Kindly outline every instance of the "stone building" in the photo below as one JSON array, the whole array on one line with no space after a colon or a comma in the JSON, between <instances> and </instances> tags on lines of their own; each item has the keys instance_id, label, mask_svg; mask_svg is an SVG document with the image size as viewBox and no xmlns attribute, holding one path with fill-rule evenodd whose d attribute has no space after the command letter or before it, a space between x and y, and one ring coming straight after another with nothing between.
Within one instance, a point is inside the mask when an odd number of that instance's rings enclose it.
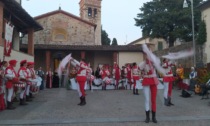
<instances>
[{"instance_id":1,"label":"stone building","mask_svg":"<svg viewBox=\"0 0 210 126\"><path fill-rule=\"evenodd\" d=\"M142 59L141 51L141 47L133 45L127 46L105 46L101 45L101 0L80 0L79 4L80 8L80 17L76 16L75 15L65 11L60 8L57 10L44 14L38 16L33 18L43 26L43 30L35 33L34 41L36 69L41 66L46 70L51 67L55 72L60 62L64 57L70 53L72 53L72 55L75 59L79 60L84 57L91 65L95 69L100 64L109 64L111 67L113 64L113 62L117 62L121 66L128 62L140 62ZM22 41L22 50L25 51L27 43L27 35ZM130 56L134 54L136 56Z\"/></svg>"}]
</instances>

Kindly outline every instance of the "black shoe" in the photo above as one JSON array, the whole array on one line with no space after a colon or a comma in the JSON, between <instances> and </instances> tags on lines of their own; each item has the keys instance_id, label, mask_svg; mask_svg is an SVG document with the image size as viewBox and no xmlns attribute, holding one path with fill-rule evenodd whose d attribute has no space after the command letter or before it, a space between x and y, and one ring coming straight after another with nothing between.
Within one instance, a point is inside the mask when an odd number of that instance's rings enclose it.
<instances>
[{"instance_id":1,"label":"black shoe","mask_svg":"<svg viewBox=\"0 0 210 126\"><path fill-rule=\"evenodd\" d=\"M150 111L146 111L146 116L145 123L149 123L150 119Z\"/></svg>"},{"instance_id":2,"label":"black shoe","mask_svg":"<svg viewBox=\"0 0 210 126\"><path fill-rule=\"evenodd\" d=\"M86 105L86 102L85 97L82 97L82 103L79 105L82 106Z\"/></svg>"},{"instance_id":3,"label":"black shoe","mask_svg":"<svg viewBox=\"0 0 210 126\"><path fill-rule=\"evenodd\" d=\"M80 103L76 104L78 105L81 105L82 101L82 95L80 98Z\"/></svg>"},{"instance_id":4,"label":"black shoe","mask_svg":"<svg viewBox=\"0 0 210 126\"><path fill-rule=\"evenodd\" d=\"M156 116L156 112L153 112L152 110L152 121L155 123L157 123Z\"/></svg>"},{"instance_id":5,"label":"black shoe","mask_svg":"<svg viewBox=\"0 0 210 126\"><path fill-rule=\"evenodd\" d=\"M137 88L136 90L136 94L134 95L139 95L138 90Z\"/></svg>"},{"instance_id":6,"label":"black shoe","mask_svg":"<svg viewBox=\"0 0 210 126\"><path fill-rule=\"evenodd\" d=\"M29 97L31 96L26 96L26 100L27 102L31 102L33 100Z\"/></svg>"},{"instance_id":7,"label":"black shoe","mask_svg":"<svg viewBox=\"0 0 210 126\"><path fill-rule=\"evenodd\" d=\"M28 105L25 101L24 99L20 99L20 105Z\"/></svg>"},{"instance_id":8,"label":"black shoe","mask_svg":"<svg viewBox=\"0 0 210 126\"><path fill-rule=\"evenodd\" d=\"M7 101L7 109L10 110L15 110L13 109L17 108L12 105L12 102Z\"/></svg>"}]
</instances>

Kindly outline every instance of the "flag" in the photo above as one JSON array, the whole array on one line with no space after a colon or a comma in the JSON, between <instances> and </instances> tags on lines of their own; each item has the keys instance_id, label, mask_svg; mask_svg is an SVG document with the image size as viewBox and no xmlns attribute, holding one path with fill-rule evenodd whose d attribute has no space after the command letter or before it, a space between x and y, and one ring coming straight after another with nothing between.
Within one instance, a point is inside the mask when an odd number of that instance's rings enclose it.
<instances>
[{"instance_id":1,"label":"flag","mask_svg":"<svg viewBox=\"0 0 210 126\"><path fill-rule=\"evenodd\" d=\"M6 23L5 29L5 33L4 48L4 56L10 56L12 45L12 39L14 26L10 26L12 25L10 23Z\"/></svg>"}]
</instances>

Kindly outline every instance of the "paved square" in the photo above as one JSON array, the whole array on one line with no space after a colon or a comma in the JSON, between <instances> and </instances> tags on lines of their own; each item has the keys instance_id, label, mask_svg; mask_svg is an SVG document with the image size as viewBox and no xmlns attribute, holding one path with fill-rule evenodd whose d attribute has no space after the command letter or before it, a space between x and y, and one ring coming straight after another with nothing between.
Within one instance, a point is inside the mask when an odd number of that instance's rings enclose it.
<instances>
[{"instance_id":1,"label":"paved square","mask_svg":"<svg viewBox=\"0 0 210 126\"><path fill-rule=\"evenodd\" d=\"M197 126L204 125L206 126L210 124L210 108L208 105L209 100L200 100L201 96L195 95L190 98L184 98L180 97L181 90L173 90L173 97L172 101L176 105L171 107L167 107L163 105L163 90L158 90L157 101L157 115L158 125L151 122L148 125L143 122L145 118L144 103L144 98L142 90L140 90L140 95L133 95L131 90L112 90L100 91L102 90L87 91L87 104L84 106L78 106L79 100L77 92L73 90L67 90L64 88L58 88L56 89L47 89L37 94L35 99L26 106L19 106L18 103L14 103L17 108L14 110L7 110L0 112L0 125L32 125L49 126L53 125L58 126L65 126L69 125L74 126L103 126L107 125L120 126L151 126L155 125L168 126L181 126L192 125Z\"/></svg>"}]
</instances>

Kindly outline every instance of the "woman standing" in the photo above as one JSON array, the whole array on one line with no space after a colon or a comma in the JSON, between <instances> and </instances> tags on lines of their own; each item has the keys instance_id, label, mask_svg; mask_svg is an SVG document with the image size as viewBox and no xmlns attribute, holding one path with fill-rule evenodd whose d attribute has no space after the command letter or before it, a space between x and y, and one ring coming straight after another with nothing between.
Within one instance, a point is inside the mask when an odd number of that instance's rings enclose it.
<instances>
[{"instance_id":1,"label":"woman standing","mask_svg":"<svg viewBox=\"0 0 210 126\"><path fill-rule=\"evenodd\" d=\"M52 77L53 73L52 72L50 67L46 73L46 88L52 88Z\"/></svg>"}]
</instances>

